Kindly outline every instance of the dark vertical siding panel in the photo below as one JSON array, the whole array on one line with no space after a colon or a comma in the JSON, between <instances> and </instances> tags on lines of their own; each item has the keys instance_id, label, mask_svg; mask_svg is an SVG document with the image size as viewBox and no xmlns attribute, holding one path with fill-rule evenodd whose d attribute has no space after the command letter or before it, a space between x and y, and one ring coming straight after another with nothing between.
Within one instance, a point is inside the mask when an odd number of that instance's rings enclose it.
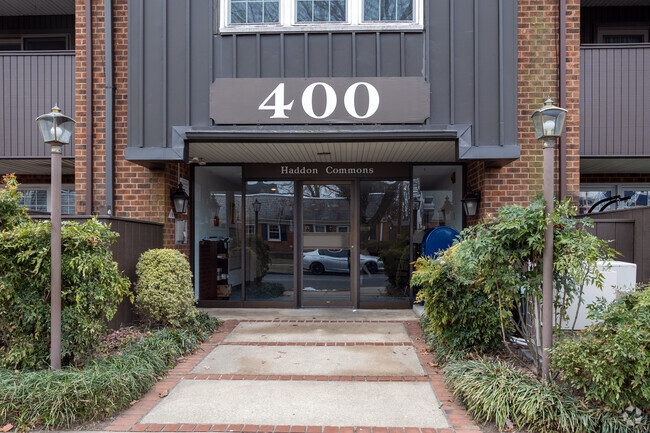
<instances>
[{"instance_id":1,"label":"dark vertical siding panel","mask_svg":"<svg viewBox=\"0 0 650 433\"><path fill-rule=\"evenodd\" d=\"M261 35L260 47L261 55L261 77L281 77L281 39L280 35Z\"/></svg>"},{"instance_id":2,"label":"dark vertical siding panel","mask_svg":"<svg viewBox=\"0 0 650 433\"><path fill-rule=\"evenodd\" d=\"M215 48L215 72L216 76L213 78L233 78L233 70L232 65L234 60L233 57L233 44L232 37L226 36L217 36L214 38Z\"/></svg>"},{"instance_id":3,"label":"dark vertical siding panel","mask_svg":"<svg viewBox=\"0 0 650 433\"><path fill-rule=\"evenodd\" d=\"M308 40L308 77L327 77L329 74L329 66L328 62L329 58L328 54L329 50L329 42L327 34L310 34Z\"/></svg>"},{"instance_id":4,"label":"dark vertical siding panel","mask_svg":"<svg viewBox=\"0 0 650 433\"><path fill-rule=\"evenodd\" d=\"M375 33L356 33L356 76L361 77L377 77L376 37Z\"/></svg>"},{"instance_id":5,"label":"dark vertical siding panel","mask_svg":"<svg viewBox=\"0 0 650 433\"><path fill-rule=\"evenodd\" d=\"M405 33L404 38L405 75L408 76L425 76L425 59L423 55L424 51L424 37L422 33Z\"/></svg>"},{"instance_id":6,"label":"dark vertical siding panel","mask_svg":"<svg viewBox=\"0 0 650 433\"><path fill-rule=\"evenodd\" d=\"M401 60L402 56L401 47L401 35L398 33L385 33L379 35L380 43L380 75L383 77L397 77L401 75Z\"/></svg>"},{"instance_id":7,"label":"dark vertical siding panel","mask_svg":"<svg viewBox=\"0 0 650 433\"><path fill-rule=\"evenodd\" d=\"M348 77L353 75L353 71L352 38L352 34L332 34L332 75L336 77Z\"/></svg>"},{"instance_id":8,"label":"dark vertical siding panel","mask_svg":"<svg viewBox=\"0 0 650 433\"><path fill-rule=\"evenodd\" d=\"M639 53L639 62L640 66L637 70L637 81L639 84L638 95L643 95L642 98L637 97L637 124L635 125L637 130L637 140L640 150L637 154L650 156L650 84L647 77L650 76L650 48L634 50Z\"/></svg>"},{"instance_id":9,"label":"dark vertical siding panel","mask_svg":"<svg viewBox=\"0 0 650 433\"><path fill-rule=\"evenodd\" d=\"M304 64L305 53L304 34L286 34L284 37L284 69L286 77L305 77L305 62Z\"/></svg>"},{"instance_id":10,"label":"dark vertical siding panel","mask_svg":"<svg viewBox=\"0 0 650 433\"><path fill-rule=\"evenodd\" d=\"M257 74L257 36L255 35L245 34L247 35L238 35L236 38L235 48L236 52L236 78L254 78Z\"/></svg>"},{"instance_id":11,"label":"dark vertical siding panel","mask_svg":"<svg viewBox=\"0 0 650 433\"><path fill-rule=\"evenodd\" d=\"M169 59L167 69L167 107L166 107L168 122L166 130L168 143L171 143L172 125L186 125L186 113L191 109L187 104L187 88L186 84L190 79L187 73L186 55L187 51L187 28L188 20L186 19L187 5L185 1L168 1L167 22L167 58Z\"/></svg>"},{"instance_id":12,"label":"dark vertical siding panel","mask_svg":"<svg viewBox=\"0 0 650 433\"><path fill-rule=\"evenodd\" d=\"M454 83L455 87L454 91L455 97L455 120L459 123L472 123L474 112L473 100L474 98L474 69L473 64L474 38L474 32L465 30L473 28L473 0L463 0L455 2L455 12L454 16L455 24L455 42L454 44L456 52L454 56L455 66L454 70L456 75Z\"/></svg>"},{"instance_id":13,"label":"dark vertical siding panel","mask_svg":"<svg viewBox=\"0 0 650 433\"><path fill-rule=\"evenodd\" d=\"M145 47L143 56L144 78L142 85L144 89L144 105L143 116L144 146L160 147L163 141L162 130L160 126L164 108L162 90L167 85L163 80L163 68L167 66L163 62L163 51L165 47L163 21L163 9L166 3L160 2L146 2L146 12L143 33Z\"/></svg>"},{"instance_id":14,"label":"dark vertical siding panel","mask_svg":"<svg viewBox=\"0 0 650 433\"><path fill-rule=\"evenodd\" d=\"M498 9L495 2L487 6L484 1L479 1L479 15L481 22L478 32L478 60L480 67L480 72L478 76L478 87L479 107L487 107L492 106L493 110L481 110L481 114L478 120L479 134L478 138L480 145L494 145L499 144L499 111L497 106L499 99L499 65L497 61L498 45ZM495 23L489 26L488 23Z\"/></svg>"},{"instance_id":15,"label":"dark vertical siding panel","mask_svg":"<svg viewBox=\"0 0 650 433\"><path fill-rule=\"evenodd\" d=\"M213 59L220 60L215 54L209 56L210 50L214 50L212 31L211 12L212 0L191 0L190 15L191 26L190 31L191 48L190 57L191 61L190 74L191 85L190 90L190 101L191 105L190 120L192 126L210 126L212 122L209 117L209 98L205 96L209 94L209 87L215 77L211 76L215 72L210 63ZM185 59L185 52L173 54L178 58ZM172 56L169 61L177 61Z\"/></svg>"},{"instance_id":16,"label":"dark vertical siding panel","mask_svg":"<svg viewBox=\"0 0 650 433\"><path fill-rule=\"evenodd\" d=\"M449 41L450 41L449 0L431 0L429 8L430 8L429 26L427 29L427 37L429 41L429 70L431 89L431 123L438 124L448 124L450 117L450 98L449 85L451 81L450 76L449 63L451 59L449 50L450 46Z\"/></svg>"},{"instance_id":17,"label":"dark vertical siding panel","mask_svg":"<svg viewBox=\"0 0 650 433\"><path fill-rule=\"evenodd\" d=\"M27 52L0 54L0 103L4 108L0 114L0 156L29 157L49 158L49 147L43 143L35 122L37 116L49 112L54 105L58 104L66 115L74 116L74 54L70 52L56 52L31 54ZM72 144L63 148L63 156L68 158L74 156L74 135Z\"/></svg>"}]
</instances>

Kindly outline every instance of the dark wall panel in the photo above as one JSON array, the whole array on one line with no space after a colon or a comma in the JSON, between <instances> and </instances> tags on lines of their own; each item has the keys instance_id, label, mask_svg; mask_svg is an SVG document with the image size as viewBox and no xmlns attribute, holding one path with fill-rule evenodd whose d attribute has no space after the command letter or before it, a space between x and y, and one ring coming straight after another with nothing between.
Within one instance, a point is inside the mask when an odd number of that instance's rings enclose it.
<instances>
[{"instance_id":1,"label":"dark wall panel","mask_svg":"<svg viewBox=\"0 0 650 433\"><path fill-rule=\"evenodd\" d=\"M284 71L286 77L306 77L305 62L305 35L300 33L298 34L285 34L284 39L285 46L284 53L284 57L283 61L285 66Z\"/></svg>"},{"instance_id":2,"label":"dark wall panel","mask_svg":"<svg viewBox=\"0 0 650 433\"><path fill-rule=\"evenodd\" d=\"M338 34L336 33L332 35L332 52L331 56L332 60L332 76L337 77L348 77L353 76L353 57L352 34Z\"/></svg>"},{"instance_id":3,"label":"dark wall panel","mask_svg":"<svg viewBox=\"0 0 650 433\"><path fill-rule=\"evenodd\" d=\"M581 156L650 156L650 143L647 139L650 134L650 112L647 108L647 103L650 99L650 88L647 84L647 73L650 69L650 44L634 44L636 45L590 46L581 48L581 98L580 102Z\"/></svg>"},{"instance_id":4,"label":"dark wall panel","mask_svg":"<svg viewBox=\"0 0 650 433\"><path fill-rule=\"evenodd\" d=\"M402 56L403 55L401 47L402 35L401 33L383 33L379 35L380 72L379 76L386 77L398 77L402 75L401 71L403 67Z\"/></svg>"},{"instance_id":5,"label":"dark wall panel","mask_svg":"<svg viewBox=\"0 0 650 433\"><path fill-rule=\"evenodd\" d=\"M207 127L213 123L209 118L209 85L215 78L292 77L368 77L423 76L430 82L431 118L427 122L434 129L448 129L458 124L472 125L473 144L477 146L516 145L517 0L425 0L425 26L423 30L389 31L288 32L221 34L216 31L215 2L210 0L129 0L129 146L169 146L173 126Z\"/></svg>"},{"instance_id":6,"label":"dark wall panel","mask_svg":"<svg viewBox=\"0 0 650 433\"><path fill-rule=\"evenodd\" d=\"M327 77L331 75L329 66L330 62L330 53L331 51L329 46L330 34L314 33L316 34L308 34L307 39L308 43L307 47L308 51L308 77Z\"/></svg>"},{"instance_id":7,"label":"dark wall panel","mask_svg":"<svg viewBox=\"0 0 650 433\"><path fill-rule=\"evenodd\" d=\"M0 157L50 158L50 148L43 143L43 139L35 121L38 116L49 112L56 103L67 116L74 117L75 107L75 72L75 59L74 52L65 52L39 52L35 54L28 52L8 52L0 54L0 103L3 108L0 112ZM74 156L74 135L71 144L63 148L63 156L69 158Z\"/></svg>"},{"instance_id":8,"label":"dark wall panel","mask_svg":"<svg viewBox=\"0 0 650 433\"><path fill-rule=\"evenodd\" d=\"M355 38L356 42L356 76L361 77L373 77L377 76L377 35L374 33L357 33Z\"/></svg>"},{"instance_id":9,"label":"dark wall panel","mask_svg":"<svg viewBox=\"0 0 650 433\"><path fill-rule=\"evenodd\" d=\"M281 35L263 35L260 37L261 63L261 77L277 77L282 75L281 66L281 57L282 53L281 40Z\"/></svg>"}]
</instances>

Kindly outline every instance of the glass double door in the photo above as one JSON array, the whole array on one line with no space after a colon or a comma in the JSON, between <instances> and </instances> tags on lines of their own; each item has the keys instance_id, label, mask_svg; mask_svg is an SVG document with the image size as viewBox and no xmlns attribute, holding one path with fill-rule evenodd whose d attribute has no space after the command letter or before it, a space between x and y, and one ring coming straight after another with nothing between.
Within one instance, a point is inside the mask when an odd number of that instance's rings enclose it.
<instances>
[{"instance_id":1,"label":"glass double door","mask_svg":"<svg viewBox=\"0 0 650 433\"><path fill-rule=\"evenodd\" d=\"M303 182L301 199L302 221L302 243L301 303L303 307L352 306L357 302L356 289L358 283L354 277L359 275L359 260L356 245L355 215L356 211L356 194L355 185L351 182L320 183L316 182Z\"/></svg>"}]
</instances>

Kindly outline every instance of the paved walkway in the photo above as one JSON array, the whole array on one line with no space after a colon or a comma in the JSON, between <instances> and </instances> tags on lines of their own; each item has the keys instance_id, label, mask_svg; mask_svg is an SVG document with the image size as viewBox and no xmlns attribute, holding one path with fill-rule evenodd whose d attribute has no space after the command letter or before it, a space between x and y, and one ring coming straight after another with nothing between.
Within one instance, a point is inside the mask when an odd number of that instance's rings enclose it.
<instances>
[{"instance_id":1,"label":"paved walkway","mask_svg":"<svg viewBox=\"0 0 650 433\"><path fill-rule=\"evenodd\" d=\"M246 310L212 309L208 312L226 321L197 353L183 360L145 396L115 419L105 430L131 432L178 432L305 433L477 433L481 431L448 391L431 355L426 350L420 327L414 312L402 310L365 311L316 309L312 310Z\"/></svg>"}]
</instances>

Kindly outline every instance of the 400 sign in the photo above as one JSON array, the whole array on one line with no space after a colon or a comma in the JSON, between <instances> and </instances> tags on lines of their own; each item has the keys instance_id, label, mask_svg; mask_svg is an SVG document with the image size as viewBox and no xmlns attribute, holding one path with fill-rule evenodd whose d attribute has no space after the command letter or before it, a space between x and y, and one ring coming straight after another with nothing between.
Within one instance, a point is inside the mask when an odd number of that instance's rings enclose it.
<instances>
[{"instance_id":1,"label":"400 sign","mask_svg":"<svg viewBox=\"0 0 650 433\"><path fill-rule=\"evenodd\" d=\"M210 91L210 116L216 124L306 124L329 123L422 123L430 116L429 84L422 77L395 77L393 78L316 78L312 79L300 78L218 79L213 82Z\"/></svg>"}]
</instances>

